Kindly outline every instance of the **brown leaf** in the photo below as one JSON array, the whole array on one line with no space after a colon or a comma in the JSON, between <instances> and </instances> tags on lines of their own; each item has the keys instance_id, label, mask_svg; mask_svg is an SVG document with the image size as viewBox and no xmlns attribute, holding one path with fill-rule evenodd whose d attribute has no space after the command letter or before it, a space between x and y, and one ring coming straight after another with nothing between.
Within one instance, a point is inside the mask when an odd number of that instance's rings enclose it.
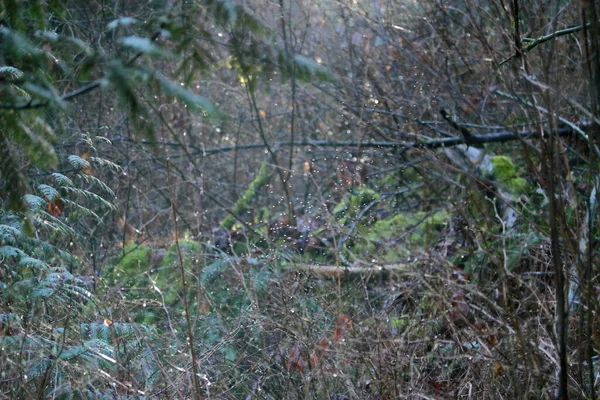
<instances>
[{"instance_id":1,"label":"brown leaf","mask_svg":"<svg viewBox=\"0 0 600 400\"><path fill-rule=\"evenodd\" d=\"M322 337L319 342L318 344L319 350L323 351L327 350L329 346L329 342L327 338L326 337Z\"/></svg>"},{"instance_id":2,"label":"brown leaf","mask_svg":"<svg viewBox=\"0 0 600 400\"><path fill-rule=\"evenodd\" d=\"M208 314L210 311L210 305L208 301L205 300L201 303L200 308L200 312L203 314Z\"/></svg>"},{"instance_id":3,"label":"brown leaf","mask_svg":"<svg viewBox=\"0 0 600 400\"><path fill-rule=\"evenodd\" d=\"M48 204L47 208L50 213L55 216L59 215L63 212L64 208L64 204L62 200L59 198L57 198L52 201L49 201Z\"/></svg>"},{"instance_id":4,"label":"brown leaf","mask_svg":"<svg viewBox=\"0 0 600 400\"><path fill-rule=\"evenodd\" d=\"M337 321L333 339L335 343L339 343L343 335L348 331L352 329L352 321L349 317L344 314L341 314L338 319Z\"/></svg>"},{"instance_id":5,"label":"brown leaf","mask_svg":"<svg viewBox=\"0 0 600 400\"><path fill-rule=\"evenodd\" d=\"M492 375L494 379L498 378L502 373L503 372L503 368L500 362L496 360L492 370Z\"/></svg>"},{"instance_id":6,"label":"brown leaf","mask_svg":"<svg viewBox=\"0 0 600 400\"><path fill-rule=\"evenodd\" d=\"M294 346L291 350L289 355L288 358L287 370L288 372L294 368L298 370L301 374L303 372L303 368L304 360L301 355L299 346Z\"/></svg>"}]
</instances>

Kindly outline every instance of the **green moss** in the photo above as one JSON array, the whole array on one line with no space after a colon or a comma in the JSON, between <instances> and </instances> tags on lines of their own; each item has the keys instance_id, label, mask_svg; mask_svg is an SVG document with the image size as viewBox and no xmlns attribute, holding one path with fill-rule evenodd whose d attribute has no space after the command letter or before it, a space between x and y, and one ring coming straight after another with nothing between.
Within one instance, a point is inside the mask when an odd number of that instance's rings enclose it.
<instances>
[{"instance_id":1,"label":"green moss","mask_svg":"<svg viewBox=\"0 0 600 400\"><path fill-rule=\"evenodd\" d=\"M182 290L180 270L179 267L179 256L176 243L169 247L160 266L152 276L155 283L163 292L165 303L171 306L176 305L180 299ZM197 267L203 259L203 247L199 242L186 238L182 238L178 241L184 268L186 272L186 279L192 288L195 286L196 272L198 272Z\"/></svg>"},{"instance_id":2,"label":"green moss","mask_svg":"<svg viewBox=\"0 0 600 400\"><path fill-rule=\"evenodd\" d=\"M341 201L336 205L332 212L337 218L338 216L340 222L344 223L347 218L351 218L357 216L363 208L372 202L378 200L381 196L375 191L363 185L345 194Z\"/></svg>"},{"instance_id":3,"label":"green moss","mask_svg":"<svg viewBox=\"0 0 600 400\"><path fill-rule=\"evenodd\" d=\"M379 258L383 261L393 261L407 254L411 248L421 248L429 245L429 243L437 237L437 233L446 223L450 218L449 212L442 210L432 214L424 212L404 213L400 213L386 219L378 221L369 226L360 228L361 236L367 240L357 240L353 246L354 253L371 253L379 248L380 250Z\"/></svg>"},{"instance_id":4,"label":"green moss","mask_svg":"<svg viewBox=\"0 0 600 400\"><path fill-rule=\"evenodd\" d=\"M271 176L271 169L267 163L263 163L257 175L248 188L238 199L231 210L235 215L240 216L246 212L249 208L251 203L253 202L257 195L258 190L264 186L269 180ZM221 223L221 227L228 230L232 228L236 221L235 217L228 215Z\"/></svg>"},{"instance_id":5,"label":"green moss","mask_svg":"<svg viewBox=\"0 0 600 400\"><path fill-rule=\"evenodd\" d=\"M140 271L148 270L151 250L149 247L135 244L125 245L124 251L124 255L121 259L115 266L115 272L121 272L129 276L130 275L136 274Z\"/></svg>"},{"instance_id":6,"label":"green moss","mask_svg":"<svg viewBox=\"0 0 600 400\"><path fill-rule=\"evenodd\" d=\"M521 193L525 192L528 186L527 182L524 178L518 177L513 179L508 182L510 190L516 193Z\"/></svg>"},{"instance_id":7,"label":"green moss","mask_svg":"<svg viewBox=\"0 0 600 400\"><path fill-rule=\"evenodd\" d=\"M372 239L384 240L391 239L408 230L413 228L413 232L409 238L411 243L420 244L425 233L432 228L445 224L450 217L447 211L443 210L427 216L425 212L419 212L413 213L409 216L404 214L397 214L390 218L376 222L369 230L368 237Z\"/></svg>"},{"instance_id":8,"label":"green moss","mask_svg":"<svg viewBox=\"0 0 600 400\"><path fill-rule=\"evenodd\" d=\"M505 156L496 156L491 159L492 164L494 167L494 176L501 182L507 184L510 191L514 193L520 194L525 192L527 188L527 181L523 178L518 176L517 168L510 158Z\"/></svg>"},{"instance_id":9,"label":"green moss","mask_svg":"<svg viewBox=\"0 0 600 400\"><path fill-rule=\"evenodd\" d=\"M179 241L179 248L181 251L182 257L184 261L184 265L188 265L192 260L197 260L203 252L202 246L199 242L189 239L185 238L181 238ZM165 267L169 267L175 265L179 263L179 258L176 244L171 245L165 255L162 265Z\"/></svg>"},{"instance_id":10,"label":"green moss","mask_svg":"<svg viewBox=\"0 0 600 400\"><path fill-rule=\"evenodd\" d=\"M150 264L151 248L141 245L131 244L124 247L124 256L113 266L109 266L105 268L102 275L104 279L110 286L115 284L125 291L121 292L129 299L135 299L146 296L150 283L148 279L148 272L150 269Z\"/></svg>"},{"instance_id":11,"label":"green moss","mask_svg":"<svg viewBox=\"0 0 600 400\"><path fill-rule=\"evenodd\" d=\"M510 158L505 156L496 156L491 159L492 164L494 167L494 173L497 178L502 182L506 182L513 179L517 177L517 171L516 167Z\"/></svg>"}]
</instances>

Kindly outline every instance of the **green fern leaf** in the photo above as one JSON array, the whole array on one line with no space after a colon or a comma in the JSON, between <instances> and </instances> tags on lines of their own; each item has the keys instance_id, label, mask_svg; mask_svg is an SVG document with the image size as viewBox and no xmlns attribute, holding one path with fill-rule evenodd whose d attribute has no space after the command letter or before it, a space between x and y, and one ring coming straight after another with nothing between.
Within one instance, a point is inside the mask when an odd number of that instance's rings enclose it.
<instances>
[{"instance_id":1,"label":"green fern leaf","mask_svg":"<svg viewBox=\"0 0 600 400\"><path fill-rule=\"evenodd\" d=\"M68 155L68 160L73 167L77 169L87 169L91 167L89 162L76 155L70 155L69 157Z\"/></svg>"},{"instance_id":2,"label":"green fern leaf","mask_svg":"<svg viewBox=\"0 0 600 400\"><path fill-rule=\"evenodd\" d=\"M0 68L0 82L13 82L23 78L24 75L22 71L16 68L9 66L3 66L1 67Z\"/></svg>"},{"instance_id":3,"label":"green fern leaf","mask_svg":"<svg viewBox=\"0 0 600 400\"><path fill-rule=\"evenodd\" d=\"M58 184L62 186L67 186L71 187L75 185L74 184L72 180L66 176L62 174L58 173L53 173L52 175Z\"/></svg>"},{"instance_id":4,"label":"green fern leaf","mask_svg":"<svg viewBox=\"0 0 600 400\"><path fill-rule=\"evenodd\" d=\"M61 197L58 191L54 188L48 185L44 184L40 184L39 186L38 184L38 188L43 195L50 201L54 201L59 198Z\"/></svg>"},{"instance_id":5,"label":"green fern leaf","mask_svg":"<svg viewBox=\"0 0 600 400\"><path fill-rule=\"evenodd\" d=\"M29 210L33 211L37 211L44 208L47 202L43 199L41 197L29 194L25 194L27 195L23 196L23 200L27 206Z\"/></svg>"},{"instance_id":6,"label":"green fern leaf","mask_svg":"<svg viewBox=\"0 0 600 400\"><path fill-rule=\"evenodd\" d=\"M66 106L60 95L53 86L49 85L43 85L31 82L25 82L22 86L27 92L28 97L32 95L37 98L45 100L52 104L59 107L64 110Z\"/></svg>"},{"instance_id":7,"label":"green fern leaf","mask_svg":"<svg viewBox=\"0 0 600 400\"><path fill-rule=\"evenodd\" d=\"M111 203L100 196L88 191L81 189L69 187L64 187L63 189L68 192L83 196L96 203L99 203L104 206L112 210L116 210L116 207Z\"/></svg>"},{"instance_id":8,"label":"green fern leaf","mask_svg":"<svg viewBox=\"0 0 600 400\"><path fill-rule=\"evenodd\" d=\"M65 361L69 361L77 358L87 352L87 350L81 345L77 345L79 346L71 346L63 350L60 354L60 359Z\"/></svg>"},{"instance_id":9,"label":"green fern leaf","mask_svg":"<svg viewBox=\"0 0 600 400\"><path fill-rule=\"evenodd\" d=\"M67 199L63 199L64 203L76 209L84 216L90 216L99 222L102 222L102 218L99 216L93 211L77 203Z\"/></svg>"},{"instance_id":10,"label":"green fern leaf","mask_svg":"<svg viewBox=\"0 0 600 400\"><path fill-rule=\"evenodd\" d=\"M54 288L46 287L42 287L35 289L31 294L31 298L34 299L39 299L37 298L43 299L47 299L51 297L55 294L56 290Z\"/></svg>"},{"instance_id":11,"label":"green fern leaf","mask_svg":"<svg viewBox=\"0 0 600 400\"><path fill-rule=\"evenodd\" d=\"M12 258L15 259L20 259L24 257L27 257L27 254L20 249L12 246L6 245L2 247L0 247L0 260L4 260Z\"/></svg>"},{"instance_id":12,"label":"green fern leaf","mask_svg":"<svg viewBox=\"0 0 600 400\"><path fill-rule=\"evenodd\" d=\"M84 180L86 183L91 184L96 184L94 185L101 187L99 188L110 196L114 198L115 194L111 188L109 187L101 180L92 175L82 174L78 174L77 177Z\"/></svg>"},{"instance_id":13,"label":"green fern leaf","mask_svg":"<svg viewBox=\"0 0 600 400\"><path fill-rule=\"evenodd\" d=\"M123 168L117 164L108 160L97 157L90 157L90 161L95 164L101 166L105 166L109 168L109 169L119 173L123 172Z\"/></svg>"},{"instance_id":14,"label":"green fern leaf","mask_svg":"<svg viewBox=\"0 0 600 400\"><path fill-rule=\"evenodd\" d=\"M19 260L19 265L25 267L34 268L40 270L47 270L49 269L49 265L40 260L36 258L30 257L22 257L20 261Z\"/></svg>"},{"instance_id":15,"label":"green fern leaf","mask_svg":"<svg viewBox=\"0 0 600 400\"><path fill-rule=\"evenodd\" d=\"M93 294L89 291L83 287L75 285L65 285L63 288L66 292L82 300L87 301L92 299L93 298Z\"/></svg>"},{"instance_id":16,"label":"green fern leaf","mask_svg":"<svg viewBox=\"0 0 600 400\"><path fill-rule=\"evenodd\" d=\"M40 226L53 232L60 232L62 235L75 237L76 233L73 228L68 225L59 219L48 213L44 211L43 216L35 216L33 217L36 223L40 225Z\"/></svg>"},{"instance_id":17,"label":"green fern leaf","mask_svg":"<svg viewBox=\"0 0 600 400\"><path fill-rule=\"evenodd\" d=\"M17 237L21 236L21 232L19 229L12 226L6 225L0 225L0 242L3 242L7 244L11 244L11 245L15 243Z\"/></svg>"}]
</instances>

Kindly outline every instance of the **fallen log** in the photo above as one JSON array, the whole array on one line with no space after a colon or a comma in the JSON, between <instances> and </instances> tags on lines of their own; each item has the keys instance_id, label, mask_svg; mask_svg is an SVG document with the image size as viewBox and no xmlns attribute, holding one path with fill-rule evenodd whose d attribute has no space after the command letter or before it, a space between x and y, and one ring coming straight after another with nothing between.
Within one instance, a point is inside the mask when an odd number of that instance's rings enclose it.
<instances>
[{"instance_id":1,"label":"fallen log","mask_svg":"<svg viewBox=\"0 0 600 400\"><path fill-rule=\"evenodd\" d=\"M409 270L409 264L397 263L399 264L390 264L374 265L366 267L358 266L336 266L328 265L306 264L295 265L289 270L297 271L309 274L319 278L332 278L349 279L356 278L388 280L390 276L395 272L405 272Z\"/></svg>"}]
</instances>

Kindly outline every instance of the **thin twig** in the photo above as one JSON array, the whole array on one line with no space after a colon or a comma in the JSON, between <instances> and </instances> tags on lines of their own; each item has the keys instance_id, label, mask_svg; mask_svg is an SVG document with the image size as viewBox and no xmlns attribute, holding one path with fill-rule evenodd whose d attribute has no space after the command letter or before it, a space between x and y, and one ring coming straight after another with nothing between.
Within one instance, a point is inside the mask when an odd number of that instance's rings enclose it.
<instances>
[{"instance_id":1,"label":"thin twig","mask_svg":"<svg viewBox=\"0 0 600 400\"><path fill-rule=\"evenodd\" d=\"M188 343L192 365L192 377L194 388L194 398L201 399L201 390L195 347L194 337L191 324L190 310L187 293L187 283L181 250L179 243L179 237L177 220L176 199L171 186L171 200L173 221L174 225L175 241L179 264L179 269L182 288L182 296L186 322L186 330ZM169 162L167 162L167 171L169 177L170 175Z\"/></svg>"},{"instance_id":2,"label":"thin twig","mask_svg":"<svg viewBox=\"0 0 600 400\"><path fill-rule=\"evenodd\" d=\"M521 53L517 50L514 54L507 58L501 61L497 66L501 66L513 59L520 57L520 55L528 52L532 50L536 47L555 38L566 35L570 34L575 33L583 29L584 25L579 25L570 27L536 39L523 38L522 41L527 41L530 43L528 45L521 49ZM586 25L589 26L589 24Z\"/></svg>"}]
</instances>

